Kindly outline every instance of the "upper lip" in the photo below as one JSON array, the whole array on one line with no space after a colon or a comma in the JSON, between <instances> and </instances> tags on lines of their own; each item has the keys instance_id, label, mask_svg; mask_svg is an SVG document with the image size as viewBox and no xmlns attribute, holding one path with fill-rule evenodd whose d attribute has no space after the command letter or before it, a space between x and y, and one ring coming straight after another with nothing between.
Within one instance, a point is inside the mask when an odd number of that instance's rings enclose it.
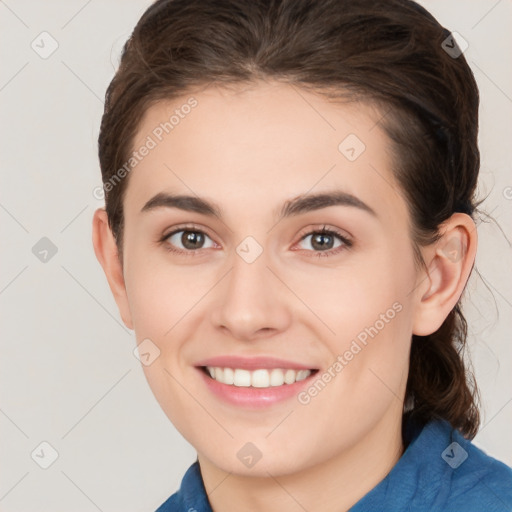
<instances>
[{"instance_id":1,"label":"upper lip","mask_svg":"<svg viewBox=\"0 0 512 512\"><path fill-rule=\"evenodd\" d=\"M286 369L302 369L306 370L317 369L309 365L297 362L274 357L259 356L255 357L244 357L238 356L226 355L224 356L218 356L199 361L195 366L226 367L236 369L256 370L257 369L273 369L277 368Z\"/></svg>"}]
</instances>

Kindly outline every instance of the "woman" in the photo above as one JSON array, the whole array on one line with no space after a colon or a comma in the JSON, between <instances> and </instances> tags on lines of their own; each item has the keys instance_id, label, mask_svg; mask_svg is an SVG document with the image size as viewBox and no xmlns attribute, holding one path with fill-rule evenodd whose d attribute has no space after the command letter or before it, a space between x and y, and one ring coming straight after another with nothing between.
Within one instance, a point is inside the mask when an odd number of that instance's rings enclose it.
<instances>
[{"instance_id":1,"label":"woman","mask_svg":"<svg viewBox=\"0 0 512 512\"><path fill-rule=\"evenodd\" d=\"M139 354L148 383L168 418L197 451L197 459L184 476L180 489L161 505L159 511L297 510L348 511L450 510L473 511L511 510L512 504L512 470L470 443L479 428L477 389L462 360L467 326L459 302L474 263L477 243L474 194L478 176L478 89L456 39L420 6L408 0L267 0L158 0L145 12L124 48L119 70L108 88L99 141L99 153L107 207L95 212L93 242L125 324L135 331Z\"/></svg>"}]
</instances>

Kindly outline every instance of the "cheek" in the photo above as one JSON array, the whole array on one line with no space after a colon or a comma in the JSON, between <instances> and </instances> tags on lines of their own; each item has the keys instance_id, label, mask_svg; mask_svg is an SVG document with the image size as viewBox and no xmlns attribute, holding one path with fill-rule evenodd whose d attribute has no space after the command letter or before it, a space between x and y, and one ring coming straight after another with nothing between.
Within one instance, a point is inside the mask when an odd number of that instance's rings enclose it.
<instances>
[{"instance_id":1,"label":"cheek","mask_svg":"<svg viewBox=\"0 0 512 512\"><path fill-rule=\"evenodd\" d=\"M409 350L412 331L413 309L411 289L416 275L412 255L404 249L404 257L401 261L396 255L401 250L390 248L376 252L370 257L358 261L348 269L341 269L339 278L322 280L323 303L319 300L317 304L323 315L322 319L331 327L335 334L330 337L329 346L333 363L340 355L342 370L339 364L337 375L344 375L338 381L340 385L339 392L352 394L362 401L375 401L371 393L381 390L383 394L390 393L386 386L398 393L407 375Z\"/></svg>"},{"instance_id":2,"label":"cheek","mask_svg":"<svg viewBox=\"0 0 512 512\"><path fill-rule=\"evenodd\" d=\"M398 269L393 261L375 259L357 262L349 267L340 267L339 271L332 271L323 277L316 273L311 272L311 277L307 279L301 277L301 287L305 294L309 284L308 302L334 333L334 337L343 340L352 339L360 335L364 339L365 329L375 326L379 332L388 331L391 324L395 324L398 309L403 309L414 278L412 269L408 270L406 265ZM407 316L401 311L400 317Z\"/></svg>"},{"instance_id":3,"label":"cheek","mask_svg":"<svg viewBox=\"0 0 512 512\"><path fill-rule=\"evenodd\" d=\"M413 309L410 292L411 282L414 278L414 267L403 264L400 271L391 265L374 266L372 272L355 276L350 293L341 293L340 298L345 310L340 311L335 329L339 333L335 348L336 357L341 356L343 368L340 373L341 378L338 382L338 390L362 416L376 413L402 397L407 379L409 354L412 331Z\"/></svg>"},{"instance_id":4,"label":"cheek","mask_svg":"<svg viewBox=\"0 0 512 512\"><path fill-rule=\"evenodd\" d=\"M131 265L127 272L126 279L127 292L135 330L138 336L149 337L153 336L157 339L163 339L200 297L201 289L201 281L179 266L172 265L166 260L165 255L159 254L157 258L148 251L145 255L140 251L130 254L130 261ZM154 252L160 253L160 249Z\"/></svg>"},{"instance_id":5,"label":"cheek","mask_svg":"<svg viewBox=\"0 0 512 512\"><path fill-rule=\"evenodd\" d=\"M158 355L151 364L143 367L146 377L158 400L163 399L175 383L169 373L173 374L182 382L183 372L188 371L187 362L187 341L194 336L194 329L198 324L198 318L203 312L201 300L213 286L211 272L206 269L199 272L189 267L170 264L164 255L138 254L134 252L131 256L131 265L126 274L126 285L136 338L138 344L149 339L149 346Z\"/></svg>"}]
</instances>

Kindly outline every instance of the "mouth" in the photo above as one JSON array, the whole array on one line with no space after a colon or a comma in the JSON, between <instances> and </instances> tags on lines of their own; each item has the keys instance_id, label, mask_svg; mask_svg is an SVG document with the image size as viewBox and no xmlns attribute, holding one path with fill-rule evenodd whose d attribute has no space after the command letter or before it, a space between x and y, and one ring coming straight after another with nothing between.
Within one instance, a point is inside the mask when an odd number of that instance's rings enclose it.
<instances>
[{"instance_id":1,"label":"mouth","mask_svg":"<svg viewBox=\"0 0 512 512\"><path fill-rule=\"evenodd\" d=\"M263 368L252 370L237 368L205 366L200 366L201 370L208 376L215 381L228 386L232 386L240 388L246 388L250 387L263 389L268 388L284 386L288 386L304 380L318 372L318 369L305 369L277 368L269 369Z\"/></svg>"},{"instance_id":2,"label":"mouth","mask_svg":"<svg viewBox=\"0 0 512 512\"><path fill-rule=\"evenodd\" d=\"M230 406L251 410L259 410L275 405L282 404L297 397L302 390L311 384L315 374L320 370L316 369L294 368L256 368L252 369L215 366L206 365L196 367L210 397Z\"/></svg>"}]
</instances>

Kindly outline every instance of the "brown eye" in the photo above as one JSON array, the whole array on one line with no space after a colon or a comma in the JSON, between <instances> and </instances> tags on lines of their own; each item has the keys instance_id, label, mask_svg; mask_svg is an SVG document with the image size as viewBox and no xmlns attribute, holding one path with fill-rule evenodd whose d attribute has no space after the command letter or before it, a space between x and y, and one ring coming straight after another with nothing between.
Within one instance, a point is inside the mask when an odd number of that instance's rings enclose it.
<instances>
[{"instance_id":1,"label":"brown eye","mask_svg":"<svg viewBox=\"0 0 512 512\"><path fill-rule=\"evenodd\" d=\"M311 235L311 241L312 247L319 250L327 250L332 249L335 241L335 237L333 235L324 233L316 233Z\"/></svg>"},{"instance_id":2,"label":"brown eye","mask_svg":"<svg viewBox=\"0 0 512 512\"><path fill-rule=\"evenodd\" d=\"M204 234L202 233L190 231L183 231L181 236L180 241L185 248L192 250L201 248L205 241Z\"/></svg>"},{"instance_id":3,"label":"brown eye","mask_svg":"<svg viewBox=\"0 0 512 512\"><path fill-rule=\"evenodd\" d=\"M314 256L325 256L325 257L337 254L341 251L352 246L352 242L347 238L336 231L323 228L322 230L311 231L302 237L301 242L303 242L310 237L309 245L313 248ZM340 242L336 245L333 245L336 243L336 239ZM308 248L308 252L311 252Z\"/></svg>"},{"instance_id":4,"label":"brown eye","mask_svg":"<svg viewBox=\"0 0 512 512\"><path fill-rule=\"evenodd\" d=\"M189 229L181 229L172 232L164 237L163 241L169 245L168 249L174 252L183 253L187 252L192 253L198 250L215 246L208 235L202 231ZM210 246L204 246L208 239L211 241Z\"/></svg>"}]
</instances>

